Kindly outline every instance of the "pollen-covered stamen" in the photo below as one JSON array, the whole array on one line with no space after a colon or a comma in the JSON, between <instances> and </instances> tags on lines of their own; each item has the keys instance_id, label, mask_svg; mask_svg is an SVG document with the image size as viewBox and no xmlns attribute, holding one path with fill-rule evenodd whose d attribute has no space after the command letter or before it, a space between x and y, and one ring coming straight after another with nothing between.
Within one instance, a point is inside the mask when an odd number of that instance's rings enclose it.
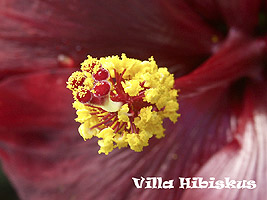
<instances>
[{"instance_id":1,"label":"pollen-covered stamen","mask_svg":"<svg viewBox=\"0 0 267 200\"><path fill-rule=\"evenodd\" d=\"M75 72L69 77L67 84L67 88L70 88L68 89L73 90L78 89L78 87L83 85L84 82L86 77L84 75L82 72L77 72L79 71Z\"/></svg>"},{"instance_id":2,"label":"pollen-covered stamen","mask_svg":"<svg viewBox=\"0 0 267 200\"><path fill-rule=\"evenodd\" d=\"M91 101L93 96L93 95L88 89L82 88L81 89L79 88L76 94L76 97L79 102L83 103L87 103Z\"/></svg>"},{"instance_id":3,"label":"pollen-covered stamen","mask_svg":"<svg viewBox=\"0 0 267 200\"><path fill-rule=\"evenodd\" d=\"M92 73L95 66L100 65L96 62L89 64L88 65L83 67L82 70L86 72Z\"/></svg>"},{"instance_id":4,"label":"pollen-covered stamen","mask_svg":"<svg viewBox=\"0 0 267 200\"><path fill-rule=\"evenodd\" d=\"M101 139L98 143L100 147L99 153L103 153L107 154L115 148L120 148L130 146L131 149L138 152L142 150L144 146L148 146L148 140L154 136L158 138L164 137L164 129L162 125L164 118L168 118L175 123L179 115L176 112L179 107L177 100L177 91L173 89L174 77L168 72L167 68L158 68L153 58L143 62L138 60L128 58L123 54L121 59L117 56L96 59L89 56L82 64L80 75L85 76L85 81L81 83L75 80L74 87L66 86L73 91L75 101L73 105L77 110L78 118L75 120L81 123L79 130L80 134L85 140L90 139L95 136Z\"/></svg>"},{"instance_id":5,"label":"pollen-covered stamen","mask_svg":"<svg viewBox=\"0 0 267 200\"><path fill-rule=\"evenodd\" d=\"M83 62L81 68L82 71L90 73L96 73L99 69L100 68L102 67L100 62L95 58L93 58L90 56L86 57L89 58Z\"/></svg>"}]
</instances>

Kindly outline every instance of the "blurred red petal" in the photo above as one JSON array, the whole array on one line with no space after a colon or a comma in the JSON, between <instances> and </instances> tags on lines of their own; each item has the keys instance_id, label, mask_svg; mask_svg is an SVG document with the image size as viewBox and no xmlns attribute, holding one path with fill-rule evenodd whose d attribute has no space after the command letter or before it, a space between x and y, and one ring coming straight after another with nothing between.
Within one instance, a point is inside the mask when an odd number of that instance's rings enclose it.
<instances>
[{"instance_id":1,"label":"blurred red petal","mask_svg":"<svg viewBox=\"0 0 267 200\"><path fill-rule=\"evenodd\" d=\"M187 3L197 11L200 15L204 17L204 21L205 20L213 26L217 27L219 29L226 25L229 29L234 28L246 33L253 34L255 33L255 27L258 25L260 8L262 1L260 0L250 1L252 0L233 0L229 1L221 0L188 0Z\"/></svg>"},{"instance_id":2,"label":"blurred red petal","mask_svg":"<svg viewBox=\"0 0 267 200\"><path fill-rule=\"evenodd\" d=\"M199 13L209 20L214 21L218 20L222 17L220 15L220 11L219 9L216 1L212 0L188 0L187 2Z\"/></svg>"},{"instance_id":3,"label":"blurred red petal","mask_svg":"<svg viewBox=\"0 0 267 200\"><path fill-rule=\"evenodd\" d=\"M229 1L221 0L217 0L217 4L226 22L230 28L236 28L246 32L251 33L258 23L258 16L260 8L260 6L262 2L261 0L252 0L254 1L248 0L233 0Z\"/></svg>"},{"instance_id":4,"label":"blurred red petal","mask_svg":"<svg viewBox=\"0 0 267 200\"><path fill-rule=\"evenodd\" d=\"M229 1L221 0L188 0L189 4L198 12L212 25L218 26L219 29L226 25L229 29L234 28L239 30L248 34L255 34L255 29L259 22L259 14L261 7L262 1L260 0L250 1L252 0L233 0Z\"/></svg>"},{"instance_id":5,"label":"blurred red petal","mask_svg":"<svg viewBox=\"0 0 267 200\"><path fill-rule=\"evenodd\" d=\"M266 172L267 162L266 156L267 152L267 137L266 133L267 113L266 102L267 104L266 85L266 81L254 85L248 89L243 106L242 113L235 119L237 123L237 127L233 127L231 131L234 138L232 142L227 145L212 157L199 171L195 176L204 178L204 180L209 180L209 177L214 177L218 180L224 180L225 177L229 177L233 180L252 180L256 181L257 186L256 189L251 190L247 189L221 189L223 190L215 189L201 189L187 190L183 198L184 200L199 199L203 199L208 200L216 198L221 200L236 199L240 199L244 200L248 199L259 200L263 199L267 195L265 187L267 183L267 170Z\"/></svg>"},{"instance_id":6,"label":"blurred red petal","mask_svg":"<svg viewBox=\"0 0 267 200\"><path fill-rule=\"evenodd\" d=\"M173 48L167 48L170 50L168 58L165 62L167 66L176 65L176 70L179 75L186 73L192 70L192 67L194 67L212 54L213 46L218 42L223 39L223 35L204 20L203 21L203 17L187 4L186 1L162 1L162 6L163 14L166 18L166 21L169 25L168 33L170 37L172 44ZM185 64L184 68L180 67Z\"/></svg>"},{"instance_id":7,"label":"blurred red petal","mask_svg":"<svg viewBox=\"0 0 267 200\"><path fill-rule=\"evenodd\" d=\"M261 78L260 74L262 71L263 65L264 51L266 47L266 43L262 40L252 40L247 38L240 33L233 29L227 41L221 46L216 54L215 54L197 69L191 73L187 75L177 79L175 83L176 88L179 88L184 95L189 94L191 95L195 93L202 92L211 88L217 87L221 85L227 86L234 80L244 77L249 77L254 79Z\"/></svg>"},{"instance_id":8,"label":"blurred red petal","mask_svg":"<svg viewBox=\"0 0 267 200\"><path fill-rule=\"evenodd\" d=\"M52 67L57 68L57 58L62 54L67 56L74 60L74 64L78 65L88 53L97 56L126 53L131 57L146 59L153 55L160 65L171 67L172 66L179 71L179 75L186 73L196 66L211 54L213 45L212 38L221 36L204 22L201 17L182 1L175 3L158 0L154 1L129 1L109 2L101 0L85 1L77 1L69 0L65 1L33 0L22 1L14 0L5 0L0 2L0 20L2 28L0 32L0 45L4 47L5 51L0 53L0 58L4 58L1 67L1 76L5 75L39 70Z\"/></svg>"},{"instance_id":9,"label":"blurred red petal","mask_svg":"<svg viewBox=\"0 0 267 200\"><path fill-rule=\"evenodd\" d=\"M187 2L198 12L206 18L212 20L219 20L217 19L221 16L220 15L216 1L212 0L188 0Z\"/></svg>"},{"instance_id":10,"label":"blurred red petal","mask_svg":"<svg viewBox=\"0 0 267 200\"><path fill-rule=\"evenodd\" d=\"M204 18L216 14L207 9L207 15L193 9L184 1L125 1L121 2L93 1L41 1L37 0L17 1L0 1L0 22L3 28L0 32L0 44L5 50L0 53L1 66L0 71L2 80L0 84L0 107L4 112L0 112L0 153L5 171L15 186L21 198L26 200L75 199L175 199L182 197L183 190L138 190L133 186L132 177L160 176L164 179L172 179L182 176L193 176L212 167L219 154L224 162L231 151L233 165L242 160L249 166L248 160L240 156L243 150L237 149L235 143L239 147L237 132L231 132L231 120L234 116L229 106L233 100L226 88L236 79L246 76L259 78L266 41L258 40L253 41L237 31L250 32L255 25L259 1L250 2L246 1L219 2L219 6L229 26L234 28L225 42L217 43L211 40L223 39L222 35L208 25ZM176 87L181 89L181 119L174 125L165 122L167 136L160 140L153 139L141 154L125 150L114 151L109 157L97 154L98 147L95 140L84 142L78 134L74 111L71 107L71 96L65 88L65 82L71 71L56 68L76 66L88 53L98 56L122 53L122 51L133 57L144 58L154 55L161 65L174 66L177 75L188 73L212 53L217 53L198 69L176 81ZM242 137L252 145L263 144L254 140L248 141L252 134L261 136L262 130L248 120L253 120L252 109L247 102L239 126L244 129ZM246 131L250 124L258 131ZM264 117L255 118L255 122L266 121ZM246 98L254 102L252 95L248 94ZM194 98L185 98L194 93ZM250 155L255 156L249 147ZM204 4L196 3L196 7ZM240 193L241 197L247 193ZM260 145L259 152L263 150ZM259 167L264 166L259 162ZM209 5L215 6L209 1ZM210 163L205 163L210 159Z\"/></svg>"},{"instance_id":11,"label":"blurred red petal","mask_svg":"<svg viewBox=\"0 0 267 200\"><path fill-rule=\"evenodd\" d=\"M3 80L0 85L1 96L0 105L1 112L0 115L0 135L1 145L18 145L27 149L28 145L32 145L41 148L51 141L50 139L58 136L57 130L67 128L75 129L75 124L72 118L76 115L71 106L72 99L65 87L67 78L71 72L70 70L66 71L60 70L53 70L40 73L9 78L8 80ZM60 143L64 141L65 135L62 136L63 141L58 140L53 142ZM68 116L65 115L66 112Z\"/></svg>"}]
</instances>

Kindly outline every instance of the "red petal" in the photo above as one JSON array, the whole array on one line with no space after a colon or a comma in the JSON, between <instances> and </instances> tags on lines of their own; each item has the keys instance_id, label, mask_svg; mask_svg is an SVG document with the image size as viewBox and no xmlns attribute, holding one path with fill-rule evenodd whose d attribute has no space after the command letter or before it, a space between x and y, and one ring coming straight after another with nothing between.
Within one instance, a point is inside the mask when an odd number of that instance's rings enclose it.
<instances>
[{"instance_id":1,"label":"red petal","mask_svg":"<svg viewBox=\"0 0 267 200\"><path fill-rule=\"evenodd\" d=\"M204 16L204 19L208 21L211 25L216 26L220 29L222 28L225 29L224 24L226 24L229 29L234 28L249 34L255 34L255 29L259 22L259 14L261 7L261 3L263 6L263 2L260 0L250 1L252 0L233 0L229 1L221 0L188 0L189 4L194 7L197 12ZM223 30L226 31L228 30Z\"/></svg>"},{"instance_id":2,"label":"red petal","mask_svg":"<svg viewBox=\"0 0 267 200\"><path fill-rule=\"evenodd\" d=\"M38 6L38 1L24 1L22 4L17 1L1 1L0 6L0 21L1 25L0 36L0 47L5 50L0 52L1 67L0 68L0 79L16 74L27 73L41 70L49 68L57 68L61 66L66 67L66 60L69 64L68 67L72 67L75 65L72 57L76 57L73 51L75 52L75 47L70 47L62 37L64 35L52 35L47 29L53 30L57 29L54 25L49 26L49 20L48 7L40 4ZM62 60L63 56L65 59L65 64ZM58 32L63 29L58 28ZM75 63L77 64L81 61L80 61Z\"/></svg>"},{"instance_id":3,"label":"red petal","mask_svg":"<svg viewBox=\"0 0 267 200\"><path fill-rule=\"evenodd\" d=\"M21 199L90 199L176 199L182 196L182 190L136 190L130 177L161 176L165 179L174 179L180 176L194 176L202 166L205 173L206 163L217 151L223 161L229 152L221 153L237 142L237 133L229 132L231 115L228 105L231 99L222 88L229 85L231 81L255 71L262 66L263 50L266 44L261 41L252 41L243 37L230 35L229 39L215 55L194 72L176 82L177 87L182 89L182 94L199 91L203 92L190 99L183 99L181 103L182 118L176 125L165 124L167 128L166 138L159 140L154 139L144 152L136 153L129 150L114 151L109 157L97 154L98 147L96 141L83 142L77 131L77 126L74 122L74 111L71 107L71 96L65 88L65 82L71 71L49 71L40 73L40 70L57 68L57 57L62 54L70 56L63 58L62 66L71 66L81 61L88 52L98 56L124 52L135 57L146 58L152 54L165 65L180 64L178 68L182 74L189 71L213 51L216 52L210 39L218 33L210 28L196 12L182 1L176 3L163 1L163 5L158 1L127 1L115 3L104 1L64 1L64 5L57 1L24 1L20 4L13 0L0 2L0 21L3 28L0 32L0 45L6 50L0 53L1 67L1 78L11 74L36 71L36 74L9 78L0 84L0 104L1 108L0 119L0 153L5 170L17 189ZM250 11L237 18L236 5L221 2L221 6L225 17L230 25L249 32L255 24L256 3L250 8L239 8ZM246 109L240 119L250 119L246 113L252 113L251 109ZM240 150L233 149L236 156L232 163L238 163ZM255 132L249 132L249 136L263 133L260 127ZM248 121L241 121L240 127L246 129ZM235 140L228 146L224 147L234 136ZM259 168L264 166L264 160L259 162ZM254 140L250 144L263 144ZM241 24L243 18L249 22ZM259 152L266 148L258 147ZM162 12L167 17L162 19ZM244 131L245 138L248 131ZM265 103L262 109L266 110ZM208 91L211 87L215 90ZM208 162L207 169L211 166Z\"/></svg>"},{"instance_id":4,"label":"red petal","mask_svg":"<svg viewBox=\"0 0 267 200\"><path fill-rule=\"evenodd\" d=\"M218 0L217 3L220 9L222 14L226 21L229 26L232 27L240 29L243 31L249 32L253 32L253 30L258 23L258 16L260 8L261 2L261 0L256 0L250 1L252 0L234 0L228 1L222 0Z\"/></svg>"},{"instance_id":5,"label":"red petal","mask_svg":"<svg viewBox=\"0 0 267 200\"><path fill-rule=\"evenodd\" d=\"M216 1L212 0L187 0L192 7L199 13L209 20L214 21L218 20L222 17L220 15L220 11L219 9Z\"/></svg>"},{"instance_id":6,"label":"red petal","mask_svg":"<svg viewBox=\"0 0 267 200\"><path fill-rule=\"evenodd\" d=\"M179 75L186 73L192 70L192 66L195 67L211 54L214 44L213 37L220 41L223 37L221 33L217 31L203 20L202 16L189 6L183 1L162 1L162 8L164 15L162 16L166 16L166 23L170 24L168 28L168 34L171 40L172 46L164 48L170 56L166 56L167 60L163 63L168 66L176 65L176 70Z\"/></svg>"},{"instance_id":7,"label":"red petal","mask_svg":"<svg viewBox=\"0 0 267 200\"><path fill-rule=\"evenodd\" d=\"M250 77L254 79L261 78L260 75L263 65L264 52L266 47L266 43L262 40L256 40L252 41L245 37L235 30L232 30L230 35L227 41L221 46L216 54L209 59L202 65L190 74L182 77L176 80L175 84L176 88L179 88L184 95L189 94L200 92L207 90L214 87L221 86L228 86L232 81L242 77Z\"/></svg>"},{"instance_id":8,"label":"red petal","mask_svg":"<svg viewBox=\"0 0 267 200\"><path fill-rule=\"evenodd\" d=\"M196 66L211 54L213 44L212 37L221 35L205 24L201 17L182 1L174 4L159 0L153 1L129 1L117 2L113 1L108 3L105 1L78 1L74 3L70 0L62 2L58 0L52 1L29 0L20 4L17 0L1 1L0 12L0 20L2 28L0 32L0 45L6 50L0 54L0 58L4 58L4 62L1 63L1 76L32 71L37 71L46 68L53 68L57 67L58 58L63 58L59 55L66 55L70 60L71 66L79 64L85 57L88 53L94 56L99 56L126 53L131 57L146 59L153 55L160 65L169 66L175 65L176 71L178 70L180 75L186 73Z\"/></svg>"},{"instance_id":9,"label":"red petal","mask_svg":"<svg viewBox=\"0 0 267 200\"><path fill-rule=\"evenodd\" d=\"M233 180L252 180L256 181L257 188L252 190L246 189L221 189L223 190L215 189L204 189L186 190L185 194L182 199L186 200L197 199L203 199L208 200L216 198L221 200L236 199L247 199L260 200L266 198L267 170L266 172L267 162L266 156L267 152L267 137L266 133L267 115L267 109L266 105L267 101L266 89L267 81L256 84L254 87L249 88L245 97L245 101L243 106L243 110L236 120L237 126L233 126L230 131L234 138L232 142L227 145L217 153L196 173L195 177L202 177L208 181L210 177L214 177L218 180L224 180L225 177L229 177Z\"/></svg>"}]
</instances>

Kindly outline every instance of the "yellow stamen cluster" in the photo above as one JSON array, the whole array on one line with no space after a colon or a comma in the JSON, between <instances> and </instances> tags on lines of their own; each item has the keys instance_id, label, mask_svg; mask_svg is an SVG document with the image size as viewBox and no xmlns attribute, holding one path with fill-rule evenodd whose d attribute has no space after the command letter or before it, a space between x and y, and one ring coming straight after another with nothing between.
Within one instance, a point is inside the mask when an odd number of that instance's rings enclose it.
<instances>
[{"instance_id":1,"label":"yellow stamen cluster","mask_svg":"<svg viewBox=\"0 0 267 200\"><path fill-rule=\"evenodd\" d=\"M99 153L109 154L113 149L125 147L129 146L134 151L139 152L143 150L143 147L149 145L149 139L153 137L160 138L164 137L163 118L169 118L173 123L177 122L179 105L177 101L177 90L173 89L174 81L173 75L168 72L167 68L158 68L152 56L148 61L142 61L135 59L127 58L125 54L122 54L121 59L119 56L103 57L98 60L90 56L82 63L81 72L74 72L67 83L67 88L73 91L75 101L72 106L77 110L77 116L76 121L80 123L79 132L82 137L86 140L95 137L99 138L98 144L100 147ZM94 91L92 99L86 103L79 101L75 95L83 89L88 91L101 84L93 78L100 68L107 70L111 76L106 80L111 84L109 94L105 96L102 105L98 104L94 99L98 91ZM75 87L71 84L76 82L80 83L79 87ZM81 76L84 80L83 84L80 84Z\"/></svg>"},{"instance_id":2,"label":"yellow stamen cluster","mask_svg":"<svg viewBox=\"0 0 267 200\"><path fill-rule=\"evenodd\" d=\"M100 67L101 65L99 61L97 59L90 56L87 56L87 59L82 63L81 64L81 70L86 73L87 72L91 73L93 72L97 72L97 71Z\"/></svg>"}]
</instances>

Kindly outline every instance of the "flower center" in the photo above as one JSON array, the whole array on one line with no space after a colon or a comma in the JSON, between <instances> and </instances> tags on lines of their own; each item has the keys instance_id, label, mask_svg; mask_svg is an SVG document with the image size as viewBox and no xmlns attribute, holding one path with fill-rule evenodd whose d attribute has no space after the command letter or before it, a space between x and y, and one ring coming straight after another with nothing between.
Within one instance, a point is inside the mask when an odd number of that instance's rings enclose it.
<instances>
[{"instance_id":1,"label":"flower center","mask_svg":"<svg viewBox=\"0 0 267 200\"><path fill-rule=\"evenodd\" d=\"M81 123L79 131L84 140L89 139L95 136L101 139L98 143L100 147L99 153L103 153L107 154L115 148L119 148L130 146L131 149L138 152L142 150L144 146L148 146L148 140L155 135L158 139L164 136L164 129L162 125L163 118L168 118L174 122L176 122L178 116L177 111L179 106L177 102L177 91L173 88L174 80L173 76L168 72L166 68L158 68L152 57L149 61L142 61L128 58L123 54L121 59L117 56L108 57L98 60L89 56L82 64L81 71L73 73L69 78L66 87L73 91L73 95L75 101L73 105L77 112L78 118L75 120Z\"/></svg>"}]
</instances>

